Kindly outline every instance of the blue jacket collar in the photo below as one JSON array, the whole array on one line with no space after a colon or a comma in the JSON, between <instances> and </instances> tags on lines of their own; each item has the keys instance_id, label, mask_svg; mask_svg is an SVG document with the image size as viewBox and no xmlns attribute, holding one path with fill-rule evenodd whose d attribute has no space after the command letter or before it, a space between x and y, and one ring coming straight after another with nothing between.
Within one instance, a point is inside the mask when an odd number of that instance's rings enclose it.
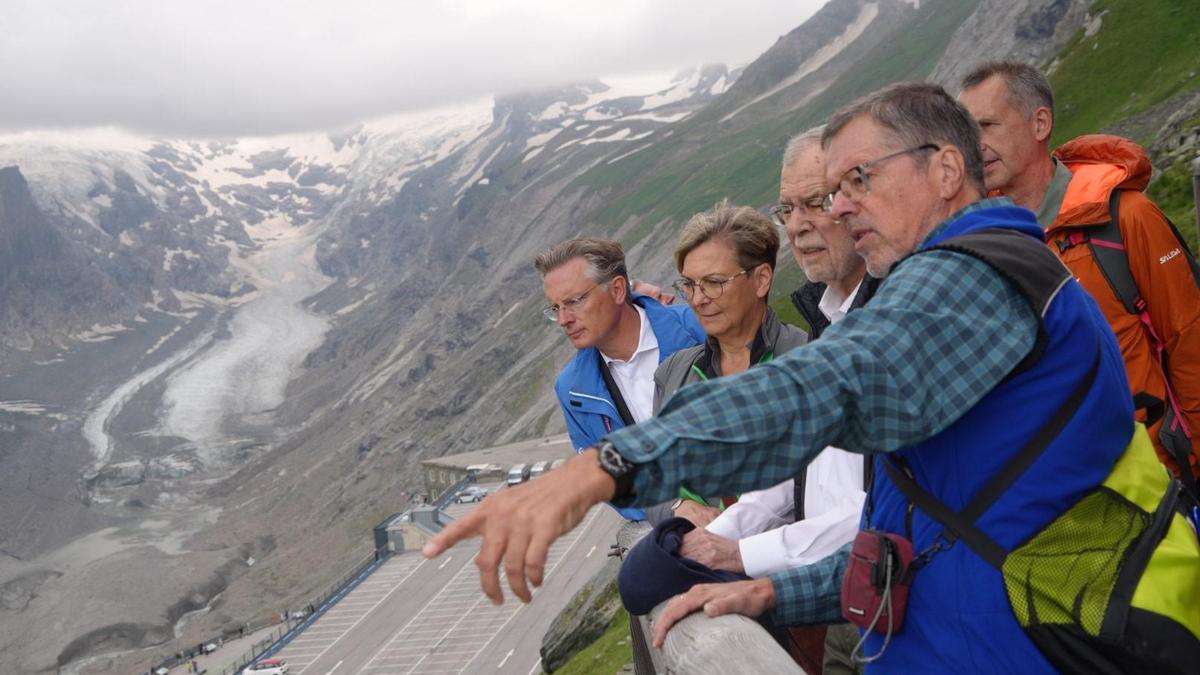
<instances>
[{"instance_id":1,"label":"blue jacket collar","mask_svg":"<svg viewBox=\"0 0 1200 675\"><path fill-rule=\"evenodd\" d=\"M633 293L632 302L644 309L659 344L659 364L676 351L699 344L705 336L694 316L690 318L690 322L696 324L695 336L688 330L687 320L681 320L682 308L663 305L649 296ZM570 392L606 402L606 406L598 401L593 402L604 407L613 409L608 413L615 413L610 396L600 371L601 354L596 347L577 350L575 358L568 366L573 376L568 381Z\"/></svg>"},{"instance_id":2,"label":"blue jacket collar","mask_svg":"<svg viewBox=\"0 0 1200 675\"><path fill-rule=\"evenodd\" d=\"M996 197L979 200L961 209L933 230L918 248L922 250L936 245L950 238L979 229L1001 227L1017 230L1044 241L1045 232L1039 225L1033 212L1018 206L1008 197Z\"/></svg>"}]
</instances>

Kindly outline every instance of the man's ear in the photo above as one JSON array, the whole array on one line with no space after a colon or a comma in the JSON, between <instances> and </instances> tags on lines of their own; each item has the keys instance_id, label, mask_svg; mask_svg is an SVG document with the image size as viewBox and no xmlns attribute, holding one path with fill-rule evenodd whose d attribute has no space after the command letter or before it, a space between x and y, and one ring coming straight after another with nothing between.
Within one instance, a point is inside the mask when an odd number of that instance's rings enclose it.
<instances>
[{"instance_id":1,"label":"man's ear","mask_svg":"<svg viewBox=\"0 0 1200 675\"><path fill-rule=\"evenodd\" d=\"M627 278L619 275L610 282L610 292L614 300L618 304L627 304L630 300L630 291Z\"/></svg>"},{"instance_id":2,"label":"man's ear","mask_svg":"<svg viewBox=\"0 0 1200 675\"><path fill-rule=\"evenodd\" d=\"M949 200L958 195L966 178L965 173L965 160L960 150L952 145L946 145L931 158L934 171L934 177L939 196L943 199Z\"/></svg>"},{"instance_id":3,"label":"man's ear","mask_svg":"<svg viewBox=\"0 0 1200 675\"><path fill-rule=\"evenodd\" d=\"M1032 127L1036 140L1040 143L1047 142L1053 130L1053 112L1048 108L1044 106L1037 108L1032 115L1031 122Z\"/></svg>"}]
</instances>

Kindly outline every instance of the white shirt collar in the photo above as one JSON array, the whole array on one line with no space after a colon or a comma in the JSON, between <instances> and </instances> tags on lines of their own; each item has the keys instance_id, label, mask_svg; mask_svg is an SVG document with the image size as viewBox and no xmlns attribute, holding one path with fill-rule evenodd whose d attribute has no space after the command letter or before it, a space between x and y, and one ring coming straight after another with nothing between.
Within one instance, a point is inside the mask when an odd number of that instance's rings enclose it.
<instances>
[{"instance_id":1,"label":"white shirt collar","mask_svg":"<svg viewBox=\"0 0 1200 675\"><path fill-rule=\"evenodd\" d=\"M634 305L634 309L638 312L640 324L639 337L639 344L627 362L612 358L600 351L600 353L605 362L610 365L614 363L625 363L633 361L639 354L659 347L656 337L649 322L644 309L638 305Z\"/></svg>"},{"instance_id":2,"label":"white shirt collar","mask_svg":"<svg viewBox=\"0 0 1200 675\"><path fill-rule=\"evenodd\" d=\"M847 296L843 297L834 290L832 286L827 286L818 304L819 311L832 323L836 323L843 319L849 311L863 280L860 281Z\"/></svg>"}]
</instances>

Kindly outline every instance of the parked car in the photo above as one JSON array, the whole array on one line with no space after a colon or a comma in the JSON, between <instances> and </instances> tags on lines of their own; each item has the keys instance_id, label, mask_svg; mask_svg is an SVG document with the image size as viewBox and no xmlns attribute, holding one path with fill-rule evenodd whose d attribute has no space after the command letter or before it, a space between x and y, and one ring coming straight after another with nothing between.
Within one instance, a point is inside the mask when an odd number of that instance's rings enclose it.
<instances>
[{"instance_id":1,"label":"parked car","mask_svg":"<svg viewBox=\"0 0 1200 675\"><path fill-rule=\"evenodd\" d=\"M549 470L553 470L558 468L564 464L567 460L564 458L560 458L553 461L550 466Z\"/></svg>"},{"instance_id":2,"label":"parked car","mask_svg":"<svg viewBox=\"0 0 1200 675\"><path fill-rule=\"evenodd\" d=\"M488 489L477 486L468 486L458 493L454 499L454 503L469 503L478 502L488 495Z\"/></svg>"},{"instance_id":3,"label":"parked car","mask_svg":"<svg viewBox=\"0 0 1200 675\"><path fill-rule=\"evenodd\" d=\"M529 465L522 463L514 466L509 470L506 481L507 485L511 486L519 484L529 479L531 468Z\"/></svg>"},{"instance_id":4,"label":"parked car","mask_svg":"<svg viewBox=\"0 0 1200 675\"><path fill-rule=\"evenodd\" d=\"M249 666L242 671L242 675L287 675L290 671L288 664L281 659L275 658L270 658L261 660Z\"/></svg>"},{"instance_id":5,"label":"parked car","mask_svg":"<svg viewBox=\"0 0 1200 675\"><path fill-rule=\"evenodd\" d=\"M546 473L549 469L550 462L545 461L534 463L530 471L530 478L536 478Z\"/></svg>"}]
</instances>

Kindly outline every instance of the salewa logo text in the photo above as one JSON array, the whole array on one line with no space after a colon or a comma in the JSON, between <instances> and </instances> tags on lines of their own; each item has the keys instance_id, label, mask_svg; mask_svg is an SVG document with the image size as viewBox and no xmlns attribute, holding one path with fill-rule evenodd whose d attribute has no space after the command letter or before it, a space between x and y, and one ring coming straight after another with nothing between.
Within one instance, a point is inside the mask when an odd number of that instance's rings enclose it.
<instances>
[{"instance_id":1,"label":"salewa logo text","mask_svg":"<svg viewBox=\"0 0 1200 675\"><path fill-rule=\"evenodd\" d=\"M1170 260L1178 256L1181 252L1181 248L1176 248L1166 255L1160 257L1160 264L1164 264Z\"/></svg>"}]
</instances>

